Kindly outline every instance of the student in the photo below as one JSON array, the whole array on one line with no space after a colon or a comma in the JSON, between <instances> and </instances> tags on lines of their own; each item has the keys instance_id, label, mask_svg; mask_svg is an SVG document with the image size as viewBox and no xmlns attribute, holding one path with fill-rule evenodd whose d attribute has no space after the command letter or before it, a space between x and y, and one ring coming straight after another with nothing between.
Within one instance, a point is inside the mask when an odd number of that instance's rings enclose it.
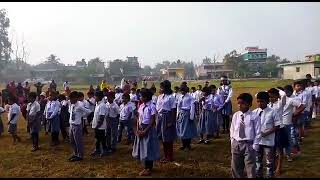
<instances>
[{"instance_id":1,"label":"student","mask_svg":"<svg viewBox=\"0 0 320 180\"><path fill-rule=\"evenodd\" d=\"M293 89L291 85L288 85L284 87L284 91L286 95L286 101L285 105L283 109L283 116L282 114L283 121L288 137L289 141L289 145L285 148L287 159L288 162L292 162L291 153L292 146L293 147L297 149L301 149L300 148L296 133L296 129L293 122L297 120L298 115L303 111L305 107L301 102L301 100L296 98L293 94Z\"/></svg>"},{"instance_id":2,"label":"student","mask_svg":"<svg viewBox=\"0 0 320 180\"><path fill-rule=\"evenodd\" d=\"M305 107L304 111L302 112L294 123L295 128L298 130L298 134L299 134L298 138L299 142L302 142L302 140L304 137L304 125L306 122L309 116L311 105L310 107L311 94L312 93L307 90L305 90L305 86L306 84L302 81L298 81L294 82L294 90L295 90L293 94L296 98L298 98ZM295 148L294 153L294 154L298 153Z\"/></svg>"},{"instance_id":3,"label":"student","mask_svg":"<svg viewBox=\"0 0 320 180\"><path fill-rule=\"evenodd\" d=\"M161 140L163 144L164 156L160 161L162 163L172 162L173 160L173 143L176 137L176 121L175 123L176 117L176 101L173 95L172 94L171 86L171 82L167 80L164 80L164 81L160 83L160 94L157 101L156 108L158 113L157 116L157 121L156 126L158 138Z\"/></svg>"},{"instance_id":4,"label":"student","mask_svg":"<svg viewBox=\"0 0 320 180\"><path fill-rule=\"evenodd\" d=\"M259 145L257 150L256 161L256 174L257 178L263 178L263 159L265 155L266 163L266 177L269 178L273 178L274 176L274 156L275 136L275 132L279 130L281 122L279 117L276 111L275 112L272 108L268 107L269 101L269 97L270 99L268 92L259 92L257 95L257 100L258 108L253 111L258 117L259 122L260 120L261 128L261 138L257 145Z\"/></svg>"},{"instance_id":5,"label":"student","mask_svg":"<svg viewBox=\"0 0 320 180\"><path fill-rule=\"evenodd\" d=\"M27 122L27 128L26 126L27 130L27 133L30 133L30 129L29 124L27 117L27 113L28 115L27 111L28 99L26 99L22 102L24 103L20 105L20 110L23 117Z\"/></svg>"},{"instance_id":6,"label":"student","mask_svg":"<svg viewBox=\"0 0 320 180\"><path fill-rule=\"evenodd\" d=\"M30 129L30 133L32 137L33 147L31 151L33 152L39 150L39 133L41 125L40 118L39 120L40 108L40 104L36 101L37 95L35 92L30 92L28 98L29 102L27 108L27 116L28 122Z\"/></svg>"},{"instance_id":7,"label":"student","mask_svg":"<svg viewBox=\"0 0 320 180\"><path fill-rule=\"evenodd\" d=\"M178 100L181 96L181 93L179 93L180 88L177 86L175 86L174 89L174 93L172 95L174 96L175 100L175 108L174 109L176 110L178 102Z\"/></svg>"},{"instance_id":8,"label":"student","mask_svg":"<svg viewBox=\"0 0 320 180\"><path fill-rule=\"evenodd\" d=\"M191 151L191 139L197 136L197 130L194 122L195 116L195 107L194 98L188 93L190 89L186 86L181 85L183 86L180 87L180 91L182 95L178 100L177 113L177 119L176 123L177 133L178 137L181 139L182 143L182 147L180 147L180 150L185 150L186 148Z\"/></svg>"},{"instance_id":9,"label":"student","mask_svg":"<svg viewBox=\"0 0 320 180\"><path fill-rule=\"evenodd\" d=\"M134 142L132 154L133 157L138 159L144 162L144 170L139 173L140 176L147 176L151 175L151 172L153 168L153 161L160 159L160 144L157 135L155 124L156 109L155 105L151 102L152 98L152 93L149 89L145 89L141 91L141 98L143 102L140 106L138 110L138 115L139 117L137 123L135 132L136 136Z\"/></svg>"},{"instance_id":10,"label":"student","mask_svg":"<svg viewBox=\"0 0 320 180\"><path fill-rule=\"evenodd\" d=\"M108 152L115 152L116 148L118 132L118 127L119 121L118 116L119 118L120 109L116 102L115 104L114 98L115 100L115 93L112 91L108 93L108 101L106 104L107 109L108 109L106 118L107 120L107 124L106 135L107 139L106 140Z\"/></svg>"},{"instance_id":11,"label":"student","mask_svg":"<svg viewBox=\"0 0 320 180\"><path fill-rule=\"evenodd\" d=\"M314 107L315 110L314 111L313 118L316 118L317 114L318 116L320 101L320 80L316 80L313 87L314 89L315 102L314 105L315 109Z\"/></svg>"},{"instance_id":12,"label":"student","mask_svg":"<svg viewBox=\"0 0 320 180\"><path fill-rule=\"evenodd\" d=\"M14 96L10 96L8 100L8 104L10 105L8 115L8 131L12 136L13 140L13 144L16 144L17 140L19 143L21 140L21 139L17 134L17 124L20 117L20 108L16 103L17 100L16 99Z\"/></svg>"},{"instance_id":13,"label":"student","mask_svg":"<svg viewBox=\"0 0 320 180\"><path fill-rule=\"evenodd\" d=\"M122 102L122 94L123 96L122 89L120 87L116 87L115 92L116 90L115 96L115 100L114 101L118 104L116 105L120 106Z\"/></svg>"},{"instance_id":14,"label":"student","mask_svg":"<svg viewBox=\"0 0 320 180\"><path fill-rule=\"evenodd\" d=\"M118 136L117 141L118 143L121 142L123 129L126 127L127 129L127 143L125 144L130 144L131 140L132 142L133 130L133 119L132 117L134 112L133 111L133 106L129 103L130 99L130 95L128 94L123 94L122 99L123 103L120 106L120 115L118 129Z\"/></svg>"},{"instance_id":15,"label":"student","mask_svg":"<svg viewBox=\"0 0 320 180\"><path fill-rule=\"evenodd\" d=\"M156 92L156 87L151 87L150 90L152 93L153 94L152 98L152 102L155 106L156 105L158 97L157 96L156 94L155 96Z\"/></svg>"},{"instance_id":16,"label":"student","mask_svg":"<svg viewBox=\"0 0 320 180\"><path fill-rule=\"evenodd\" d=\"M84 102L86 108L91 110L91 113L87 116L87 120L88 124L92 124L91 123L93 119L95 107L96 102L94 96L94 92L90 91L87 94L88 97Z\"/></svg>"},{"instance_id":17,"label":"student","mask_svg":"<svg viewBox=\"0 0 320 180\"><path fill-rule=\"evenodd\" d=\"M316 89L314 87L314 83L312 81L306 80L307 87L306 85L305 91L307 92L308 96L308 106L310 109L309 108L309 113L307 115L306 121L304 125L304 128L310 128L311 121L312 119L312 115L314 107L316 93Z\"/></svg>"},{"instance_id":18,"label":"student","mask_svg":"<svg viewBox=\"0 0 320 180\"><path fill-rule=\"evenodd\" d=\"M90 111L92 111L89 109L89 105L86 105L85 101L84 100L84 93L80 92L78 92L78 100L80 105L82 105L82 106ZM83 131L83 135L87 135L87 137L89 133L88 133L86 121L87 121L87 115L83 115L82 120Z\"/></svg>"},{"instance_id":19,"label":"student","mask_svg":"<svg viewBox=\"0 0 320 180\"><path fill-rule=\"evenodd\" d=\"M194 100L195 111L195 115L196 117L199 113L199 104L200 98L199 94L198 94L196 89L195 87L191 87L191 93L190 93L192 97L193 97L195 101Z\"/></svg>"},{"instance_id":20,"label":"student","mask_svg":"<svg viewBox=\"0 0 320 180\"><path fill-rule=\"evenodd\" d=\"M224 102L224 106L222 110L223 126L223 133L228 133L229 127L230 118L229 117L232 113L232 104L231 102L233 91L227 76L222 76L221 79L221 87L219 88L217 93L219 94L223 94Z\"/></svg>"},{"instance_id":21,"label":"student","mask_svg":"<svg viewBox=\"0 0 320 180\"><path fill-rule=\"evenodd\" d=\"M200 142L199 140L198 144L204 143L205 144L209 144L209 136L214 134L214 124L215 120L213 114L213 101L211 93L211 88L209 87L205 87L202 89L203 95L203 96L201 100L200 101L202 109L199 120L198 125L198 133L200 136ZM206 136L204 140L204 135Z\"/></svg>"},{"instance_id":22,"label":"student","mask_svg":"<svg viewBox=\"0 0 320 180\"><path fill-rule=\"evenodd\" d=\"M107 154L106 137L106 135L105 137L107 125L106 118L106 114L108 113L108 109L103 99L104 97L103 92L100 91L95 94L97 103L94 113L94 115L92 123L92 127L95 131L96 145L94 152L90 155L93 156L100 155L100 157L104 156ZM102 152L101 149L101 145L102 147Z\"/></svg>"},{"instance_id":23,"label":"student","mask_svg":"<svg viewBox=\"0 0 320 180\"><path fill-rule=\"evenodd\" d=\"M59 115L60 107L60 103L57 99L57 94L55 91L51 91L49 95L49 100L47 103L45 111L45 115L48 123L49 123L48 130L51 134L51 146L55 146L59 144L59 138L60 124Z\"/></svg>"},{"instance_id":24,"label":"student","mask_svg":"<svg viewBox=\"0 0 320 180\"><path fill-rule=\"evenodd\" d=\"M58 97L58 99L60 103L60 112L59 116L60 120L60 128L61 132L64 142L69 142L69 140L68 129L70 125L69 122L70 115L68 111L69 107L69 103L66 99L66 96L62 94L61 93Z\"/></svg>"},{"instance_id":25,"label":"student","mask_svg":"<svg viewBox=\"0 0 320 180\"><path fill-rule=\"evenodd\" d=\"M214 85L212 85L210 86L211 90L211 94L213 102L213 113L214 127L214 131L216 135L215 138L219 138L220 130L220 126L222 119L222 111L224 104L223 96L222 94L218 94L216 90L216 86ZM222 93L222 91L219 92Z\"/></svg>"},{"instance_id":26,"label":"student","mask_svg":"<svg viewBox=\"0 0 320 180\"><path fill-rule=\"evenodd\" d=\"M248 178L256 178L255 162L256 158L255 155L256 155L255 151L258 150L258 144L261 138L261 125L257 115L250 110L252 103L253 97L248 93L241 93L237 98L237 102L239 106L240 111L237 111L233 116L231 123L230 129L231 149L232 158L231 161L231 169L233 178L244 178L244 168Z\"/></svg>"},{"instance_id":27,"label":"student","mask_svg":"<svg viewBox=\"0 0 320 180\"><path fill-rule=\"evenodd\" d=\"M87 115L91 112L87 109L78 101L79 97L79 93L75 91L74 91L69 94L70 104L69 109L70 117L69 122L70 126L69 133L70 142L72 146L74 153L68 160L71 162L84 160L83 159L83 149L84 151L83 142L83 134L82 119L83 115Z\"/></svg>"},{"instance_id":28,"label":"student","mask_svg":"<svg viewBox=\"0 0 320 180\"><path fill-rule=\"evenodd\" d=\"M40 113L39 117L42 125L44 128L46 136L48 133L48 129L47 124L48 124L45 116L45 111L48 100L47 100L45 92L41 92L43 93L40 93L39 99L38 101L40 105Z\"/></svg>"},{"instance_id":29,"label":"student","mask_svg":"<svg viewBox=\"0 0 320 180\"><path fill-rule=\"evenodd\" d=\"M42 94L42 89L44 85L45 84L41 84L41 82L39 82L33 85L36 87L36 91L39 98L40 94Z\"/></svg>"},{"instance_id":30,"label":"student","mask_svg":"<svg viewBox=\"0 0 320 180\"><path fill-rule=\"evenodd\" d=\"M284 106L286 103L286 95L281 96L278 89L272 88L268 90L268 92L270 99L270 103L267 105L275 111L277 115L280 120L280 126L279 130L275 132L275 146L274 150L275 158L275 175L278 176L281 174L282 165L283 157L283 149L289 145L288 135L286 132L286 128L285 130L282 118L283 120L283 112Z\"/></svg>"}]
</instances>

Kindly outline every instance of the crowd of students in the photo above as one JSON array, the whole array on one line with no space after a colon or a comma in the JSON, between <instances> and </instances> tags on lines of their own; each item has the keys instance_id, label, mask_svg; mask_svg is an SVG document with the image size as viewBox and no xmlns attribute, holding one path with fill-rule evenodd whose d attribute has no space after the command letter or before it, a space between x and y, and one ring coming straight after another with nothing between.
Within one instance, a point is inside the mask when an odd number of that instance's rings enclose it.
<instances>
[{"instance_id":1,"label":"crowd of students","mask_svg":"<svg viewBox=\"0 0 320 180\"><path fill-rule=\"evenodd\" d=\"M236 178L244 177L244 168L248 177L263 177L263 160L265 156L267 170L266 177L274 177L274 173L280 174L284 151L288 161L292 162L292 153L295 157L301 155L301 143L305 133L304 128L309 128L311 124L312 110L316 110L318 104L316 100L320 92L319 81L313 82L309 79L298 81L291 86L279 87L260 92L256 96L259 108L251 110L253 98L249 93L242 93L236 98L240 110L232 115L232 105L231 101L233 92L230 81L223 75L219 88L206 82L204 86L193 87L189 90L188 84L183 82L172 91L171 82L167 80L160 83L159 96L155 96L157 91L154 85L149 89L144 87L140 89L131 88L131 92L120 88L110 89L98 87L95 91L91 85L86 97L82 92L73 91L67 94L51 91L47 94L43 92L39 94L32 92L28 92L28 103L26 109L27 131L30 135L33 146L32 151L39 151L39 133L42 128L47 135L51 134L51 145L57 147L60 143L59 136L60 132L64 142L71 144L74 154L67 160L71 162L84 160L84 149L83 140L84 136L90 134L86 127L90 125L93 130L96 141L94 149L89 155L93 157L102 157L114 153L122 139L123 130L126 129L126 145L132 145L132 156L144 162L144 169L138 174L143 176L150 175L153 168L154 161L160 160L161 164L174 161L173 143L178 139L182 141L180 150L187 151L192 149L191 145L192 139L199 138L198 144L209 144L211 139L220 137L221 128L223 133L230 133L232 161L231 162L232 176ZM14 144L22 139L17 136L17 124L20 117L21 108L17 103L17 96L9 96L6 108L0 108L0 113L8 111L8 131L12 136ZM164 157L160 158L160 143L162 143L164 153ZM0 133L3 132L2 120L0 122ZM230 117L233 117L229 128Z\"/></svg>"}]
</instances>

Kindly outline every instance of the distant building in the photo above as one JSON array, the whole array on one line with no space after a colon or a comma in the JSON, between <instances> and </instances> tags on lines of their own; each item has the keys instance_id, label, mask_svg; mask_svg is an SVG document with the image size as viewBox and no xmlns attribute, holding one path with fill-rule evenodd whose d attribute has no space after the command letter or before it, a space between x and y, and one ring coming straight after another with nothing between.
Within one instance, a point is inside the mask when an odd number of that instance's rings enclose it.
<instances>
[{"instance_id":1,"label":"distant building","mask_svg":"<svg viewBox=\"0 0 320 180\"><path fill-rule=\"evenodd\" d=\"M320 61L320 54L315 54L313 55L309 55L305 56L305 61Z\"/></svg>"},{"instance_id":2,"label":"distant building","mask_svg":"<svg viewBox=\"0 0 320 180\"><path fill-rule=\"evenodd\" d=\"M75 65L77 68L84 69L87 67L87 63L86 63L85 59L80 60L82 61L77 61Z\"/></svg>"},{"instance_id":3,"label":"distant building","mask_svg":"<svg viewBox=\"0 0 320 180\"><path fill-rule=\"evenodd\" d=\"M185 69L181 67L181 68L179 67L175 67L177 68L170 68L162 69L160 70L162 79L171 80L184 80L185 78Z\"/></svg>"},{"instance_id":4,"label":"distant building","mask_svg":"<svg viewBox=\"0 0 320 180\"><path fill-rule=\"evenodd\" d=\"M281 64L279 65L280 69L280 70L279 74L282 79L291 79L295 80L305 78L306 73L307 74L312 74L310 75L314 78L319 78L320 76L320 61L304 61L306 62L301 62L289 63Z\"/></svg>"},{"instance_id":5,"label":"distant building","mask_svg":"<svg viewBox=\"0 0 320 180\"><path fill-rule=\"evenodd\" d=\"M267 48L261 49L257 46L254 47L246 47L244 52L240 54L242 55L242 57L246 62L251 63L265 63L267 58Z\"/></svg>"},{"instance_id":6,"label":"distant building","mask_svg":"<svg viewBox=\"0 0 320 180\"><path fill-rule=\"evenodd\" d=\"M220 63L216 62L212 63L210 58L205 58L204 60L203 58L203 63L199 66L196 69L196 75L198 79L215 79L219 78L223 75L225 75L229 77L233 76L233 70L228 68L224 63Z\"/></svg>"}]
</instances>

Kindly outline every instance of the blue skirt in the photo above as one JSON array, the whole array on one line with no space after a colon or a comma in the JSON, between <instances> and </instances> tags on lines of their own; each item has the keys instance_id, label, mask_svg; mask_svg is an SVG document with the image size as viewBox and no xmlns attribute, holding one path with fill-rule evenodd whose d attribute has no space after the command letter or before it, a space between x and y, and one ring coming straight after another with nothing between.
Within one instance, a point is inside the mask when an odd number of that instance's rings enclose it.
<instances>
[{"instance_id":1,"label":"blue skirt","mask_svg":"<svg viewBox=\"0 0 320 180\"><path fill-rule=\"evenodd\" d=\"M214 119L214 115L213 111L209 110L203 110L200 116L200 118L198 124L198 133L200 134L213 135L215 131L214 124L215 120Z\"/></svg>"},{"instance_id":2,"label":"blue skirt","mask_svg":"<svg viewBox=\"0 0 320 180\"><path fill-rule=\"evenodd\" d=\"M160 158L160 145L159 141L157 137L156 129L153 127L151 127L148 132L144 137L140 137L136 136L134 141L132 155L133 157L138 159L142 161L147 160L152 161L159 160ZM141 130L145 129L148 125L144 124L141 124L139 128Z\"/></svg>"},{"instance_id":3,"label":"blue skirt","mask_svg":"<svg viewBox=\"0 0 320 180\"><path fill-rule=\"evenodd\" d=\"M220 131L220 126L222 121L222 117L221 112L217 110L218 111L213 112L213 118L214 122L213 129L214 127L214 132L217 133Z\"/></svg>"},{"instance_id":4,"label":"blue skirt","mask_svg":"<svg viewBox=\"0 0 320 180\"><path fill-rule=\"evenodd\" d=\"M48 120L50 121L50 132L59 132L60 130L60 122L59 115L54 116L52 119Z\"/></svg>"},{"instance_id":5,"label":"blue skirt","mask_svg":"<svg viewBox=\"0 0 320 180\"><path fill-rule=\"evenodd\" d=\"M174 141L176 137L176 131L175 122L173 118L172 120L172 112L170 111L163 111L158 113L157 118L156 129L159 140L160 138L163 142L167 142L169 143L174 142ZM172 124L169 128L168 125L169 123L173 123Z\"/></svg>"},{"instance_id":6,"label":"blue skirt","mask_svg":"<svg viewBox=\"0 0 320 180\"><path fill-rule=\"evenodd\" d=\"M190 120L190 111L188 110L180 110L180 112L179 112L176 124L177 135L182 139L189 139L193 138L197 136L197 131L196 126L194 122L194 120Z\"/></svg>"},{"instance_id":7,"label":"blue skirt","mask_svg":"<svg viewBox=\"0 0 320 180\"><path fill-rule=\"evenodd\" d=\"M226 103L222 110L222 114L225 115L231 115L232 113L232 104L230 100L228 103Z\"/></svg>"}]
</instances>

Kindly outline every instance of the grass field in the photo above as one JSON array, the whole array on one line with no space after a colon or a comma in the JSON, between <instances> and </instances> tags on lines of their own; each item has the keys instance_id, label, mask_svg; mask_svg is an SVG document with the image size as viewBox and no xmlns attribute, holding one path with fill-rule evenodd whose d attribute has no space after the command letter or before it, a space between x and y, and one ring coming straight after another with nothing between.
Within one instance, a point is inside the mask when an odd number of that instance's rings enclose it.
<instances>
[{"instance_id":1,"label":"grass field","mask_svg":"<svg viewBox=\"0 0 320 180\"><path fill-rule=\"evenodd\" d=\"M85 138L85 160L81 162L70 163L66 160L72 152L70 144L62 143L56 147L49 147L50 136L46 136L43 131L40 134L40 146L41 150L34 153L30 152L32 145L31 140L27 139L28 135L25 128L25 120L21 118L18 125L18 135L22 138L22 142L12 146L12 138L5 132L0 138L0 177L137 177L143 165L139 162L131 157L131 146L120 144L116 153L102 159L93 159L88 155L94 147L94 141L93 132L90 128L90 136ZM179 166L173 163L163 164L156 162L152 177L230 177L230 145L225 134L222 138L213 140L211 144L207 145L203 145L192 144L194 149L190 152L183 152L178 150L180 142L175 143L174 149L175 161L181 165ZM320 177L320 173L319 169L320 165L320 143L319 139L320 133L320 120L315 120L312 128L306 134L302 148L302 156L290 163L284 161L283 173L280 177ZM241 81L233 82L232 85L234 90L233 101L234 111L238 110L235 101L237 95L243 92L249 92L253 95L259 91L266 90L271 87L280 86L291 83L288 81L264 80L262 81ZM73 86L73 90L79 90L84 91L88 86ZM196 85L201 82L194 83L190 82L191 86ZM7 117L3 115L4 125ZM212 83L218 85L217 81ZM254 108L257 104L254 102Z\"/></svg>"}]
</instances>

